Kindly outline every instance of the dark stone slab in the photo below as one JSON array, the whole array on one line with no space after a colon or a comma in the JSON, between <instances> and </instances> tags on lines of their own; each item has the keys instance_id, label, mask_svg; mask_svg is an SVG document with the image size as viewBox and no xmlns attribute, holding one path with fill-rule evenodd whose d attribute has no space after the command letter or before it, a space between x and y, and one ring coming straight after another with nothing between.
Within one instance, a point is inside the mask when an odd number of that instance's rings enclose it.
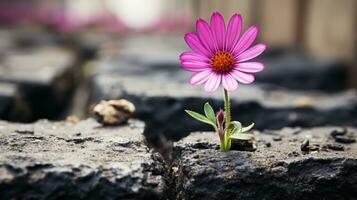
<instances>
[{"instance_id":1,"label":"dark stone slab","mask_svg":"<svg viewBox=\"0 0 357 200\"><path fill-rule=\"evenodd\" d=\"M0 25L0 55L7 52L8 50L22 48L31 48L46 45L54 45L67 44L67 39L57 33L48 30L42 27L37 26L26 25L18 26L4 25Z\"/></svg>"},{"instance_id":2,"label":"dark stone slab","mask_svg":"<svg viewBox=\"0 0 357 200\"><path fill-rule=\"evenodd\" d=\"M338 145L331 136L331 131L342 128L328 127L320 127L322 128L304 129L299 130L287 128L278 131L261 133L255 131L258 147L255 152L240 151L220 152L218 145L218 136L214 133L194 133L180 141L176 146L175 151L176 155L172 169L173 182L177 182L177 187L172 189L172 193L177 193L174 198L181 199L300 199L356 199L355 192L357 188L357 143ZM308 138L310 145L317 146L317 150L306 152L300 150L301 145ZM346 134L353 138L357 137L357 129L349 128ZM345 150L328 148L337 145L343 146ZM277 142L273 139L278 136L283 138Z\"/></svg>"},{"instance_id":3,"label":"dark stone slab","mask_svg":"<svg viewBox=\"0 0 357 200\"><path fill-rule=\"evenodd\" d=\"M158 199L162 193L161 175L157 172L150 153L142 141L143 123L136 120L131 120L128 125L117 127L103 127L92 119L88 119L74 124L63 122L51 122L44 120L31 124L19 124L0 121L0 199L124 199Z\"/></svg>"},{"instance_id":4,"label":"dark stone slab","mask_svg":"<svg viewBox=\"0 0 357 200\"><path fill-rule=\"evenodd\" d=\"M208 101L216 111L223 106L221 90L211 94L205 93L201 87L192 87L187 82L189 74L183 70L165 66L149 65L143 65L138 61L118 59L101 59L96 63L97 69L93 73L91 80L91 103L104 99L113 99L126 98L133 102L137 108L135 116L147 122L147 135L152 138L152 142L157 142L156 134L163 134L172 139L177 140L193 131L202 130L210 130L212 128L190 118L183 110L187 109L202 112L204 103ZM257 130L270 129L279 129L287 126L296 127L308 127L328 125L344 125L357 126L357 96L355 91L351 91L329 94L318 92L304 92L280 90L273 90L257 85L245 85L241 84L238 90L231 94L233 118L247 124L255 121Z\"/></svg>"},{"instance_id":5,"label":"dark stone slab","mask_svg":"<svg viewBox=\"0 0 357 200\"><path fill-rule=\"evenodd\" d=\"M256 83L269 85L269 87L299 90L317 90L330 92L343 90L348 88L349 72L348 65L337 60L319 59L305 54L301 51L293 49L279 48L268 48L269 49L255 60L262 61L266 67L264 71L256 74ZM188 51L182 37L164 37L142 36L140 37L136 36L127 38L120 42L115 42L111 41L106 43L100 48L100 52L104 52L104 55L113 56L121 56L143 65L147 68L156 72L158 70L175 73L175 76L180 76L180 68L178 56L184 51ZM151 73L148 69L150 75Z\"/></svg>"},{"instance_id":6,"label":"dark stone slab","mask_svg":"<svg viewBox=\"0 0 357 200\"><path fill-rule=\"evenodd\" d=\"M16 110L14 109L16 102L16 93L17 89L16 85L7 83L0 83L0 117L1 119L8 118L12 118L14 113L10 112Z\"/></svg>"},{"instance_id":7,"label":"dark stone slab","mask_svg":"<svg viewBox=\"0 0 357 200\"><path fill-rule=\"evenodd\" d=\"M46 46L46 47L29 48L13 50L10 50L5 53L0 63L0 82L13 84L17 86L19 98L23 100L22 102L29 108L28 115L19 119L5 118L9 120L26 121L32 121L41 118L48 118L52 119L57 117L64 109L70 98L71 93L74 87L74 76L73 67L75 63L75 55L69 50L59 47Z\"/></svg>"},{"instance_id":8,"label":"dark stone slab","mask_svg":"<svg viewBox=\"0 0 357 200\"><path fill-rule=\"evenodd\" d=\"M255 59L264 63L266 68L263 73L257 73L256 78L257 82L270 84L274 87L287 88L297 90L317 90L329 92L340 91L348 88L349 73L348 65L336 60L320 60L307 55L301 52L297 51L282 49L272 49L262 56Z\"/></svg>"}]
</instances>

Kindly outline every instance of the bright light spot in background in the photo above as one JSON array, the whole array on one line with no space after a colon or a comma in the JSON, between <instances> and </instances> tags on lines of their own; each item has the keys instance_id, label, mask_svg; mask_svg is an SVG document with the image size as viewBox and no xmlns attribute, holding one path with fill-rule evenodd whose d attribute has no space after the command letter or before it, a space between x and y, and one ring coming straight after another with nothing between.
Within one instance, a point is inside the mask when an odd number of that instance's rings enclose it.
<instances>
[{"instance_id":1,"label":"bright light spot in background","mask_svg":"<svg viewBox=\"0 0 357 200\"><path fill-rule=\"evenodd\" d=\"M76 17L80 17L81 20L88 20L92 17L93 13L97 13L97 12L102 10L103 9L103 5L100 1L94 0L67 0L66 3L67 8L70 13L75 14Z\"/></svg>"},{"instance_id":2,"label":"bright light spot in background","mask_svg":"<svg viewBox=\"0 0 357 200\"><path fill-rule=\"evenodd\" d=\"M108 9L120 18L127 25L132 28L136 29L145 28L153 24L159 20L162 13L162 8L163 0L105 0Z\"/></svg>"}]
</instances>

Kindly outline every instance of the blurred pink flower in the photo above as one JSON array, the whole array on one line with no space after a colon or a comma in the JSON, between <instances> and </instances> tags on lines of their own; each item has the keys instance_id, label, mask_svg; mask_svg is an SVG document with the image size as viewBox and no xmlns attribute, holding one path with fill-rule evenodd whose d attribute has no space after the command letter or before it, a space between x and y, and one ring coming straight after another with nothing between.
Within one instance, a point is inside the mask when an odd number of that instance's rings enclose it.
<instances>
[{"instance_id":1,"label":"blurred pink flower","mask_svg":"<svg viewBox=\"0 0 357 200\"><path fill-rule=\"evenodd\" d=\"M258 27L254 25L250 27L240 36L242 25L242 17L238 14L234 14L230 19L226 30L224 19L220 13L216 12L211 15L210 25L205 21L201 19L197 20L196 27L197 34L191 33L187 33L184 38L187 44L192 50L192 52L185 52L180 55L180 63L184 69L194 73L189 80L190 84L195 85L200 85L205 83L204 88L206 92L215 92L221 83L227 91L232 91L238 88L238 82L246 84L252 83L255 79L253 73L259 72L264 69L264 65L259 62L245 62L256 57L262 53L266 49L266 45L262 43L250 47L256 38L258 33Z\"/></svg>"}]
</instances>

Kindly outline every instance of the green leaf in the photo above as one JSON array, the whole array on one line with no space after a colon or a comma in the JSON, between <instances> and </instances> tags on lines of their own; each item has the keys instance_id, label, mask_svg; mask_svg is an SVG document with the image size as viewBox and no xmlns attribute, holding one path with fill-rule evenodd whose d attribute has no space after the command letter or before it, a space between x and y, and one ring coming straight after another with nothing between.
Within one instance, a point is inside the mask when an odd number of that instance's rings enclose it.
<instances>
[{"instance_id":1,"label":"green leaf","mask_svg":"<svg viewBox=\"0 0 357 200\"><path fill-rule=\"evenodd\" d=\"M208 118L203 115L193 111L187 110L184 111L189 114L189 115L197 120L207 124L209 124L215 127L216 127L216 124L212 123Z\"/></svg>"},{"instance_id":2,"label":"green leaf","mask_svg":"<svg viewBox=\"0 0 357 200\"><path fill-rule=\"evenodd\" d=\"M207 101L204 106L204 111L206 116L212 123L216 124L216 119L215 114L213 109Z\"/></svg>"},{"instance_id":3,"label":"green leaf","mask_svg":"<svg viewBox=\"0 0 357 200\"><path fill-rule=\"evenodd\" d=\"M244 140L250 140L254 138L254 135L252 134L240 133L238 134L234 134L230 136L231 139Z\"/></svg>"},{"instance_id":4,"label":"green leaf","mask_svg":"<svg viewBox=\"0 0 357 200\"><path fill-rule=\"evenodd\" d=\"M248 126L243 128L242 131L243 133L248 131L252 129L255 124L253 123L252 123Z\"/></svg>"},{"instance_id":5,"label":"green leaf","mask_svg":"<svg viewBox=\"0 0 357 200\"><path fill-rule=\"evenodd\" d=\"M233 130L232 133L233 135L233 131L236 132L241 132L242 128L242 124L238 121L232 121L229 126L229 128Z\"/></svg>"},{"instance_id":6,"label":"green leaf","mask_svg":"<svg viewBox=\"0 0 357 200\"><path fill-rule=\"evenodd\" d=\"M235 128L231 131L231 135L238 134L242 133L241 132L241 129L237 128Z\"/></svg>"}]
</instances>

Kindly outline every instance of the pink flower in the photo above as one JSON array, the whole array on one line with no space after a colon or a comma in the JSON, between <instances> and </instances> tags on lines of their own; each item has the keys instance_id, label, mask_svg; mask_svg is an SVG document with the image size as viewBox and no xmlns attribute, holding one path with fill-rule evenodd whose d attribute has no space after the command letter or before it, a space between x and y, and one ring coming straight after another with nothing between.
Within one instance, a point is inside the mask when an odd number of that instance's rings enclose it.
<instances>
[{"instance_id":1,"label":"pink flower","mask_svg":"<svg viewBox=\"0 0 357 200\"><path fill-rule=\"evenodd\" d=\"M216 12L211 15L210 25L205 21L201 19L197 20L196 27L197 34L191 33L187 33L184 38L187 44L192 50L192 52L185 52L180 55L180 63L184 69L194 73L189 80L190 84L195 85L200 85L205 83L204 88L206 92L215 92L221 83L227 91L234 91L238 86L238 82L246 84L252 83L255 79L253 73L259 72L264 69L264 65L259 62L246 62L256 57L262 53L266 49L266 45L261 43L250 47L256 38L258 33L258 27L254 25L250 27L240 36L242 25L242 17L238 14L234 14L230 19L226 29L224 19L220 13Z\"/></svg>"}]
</instances>

